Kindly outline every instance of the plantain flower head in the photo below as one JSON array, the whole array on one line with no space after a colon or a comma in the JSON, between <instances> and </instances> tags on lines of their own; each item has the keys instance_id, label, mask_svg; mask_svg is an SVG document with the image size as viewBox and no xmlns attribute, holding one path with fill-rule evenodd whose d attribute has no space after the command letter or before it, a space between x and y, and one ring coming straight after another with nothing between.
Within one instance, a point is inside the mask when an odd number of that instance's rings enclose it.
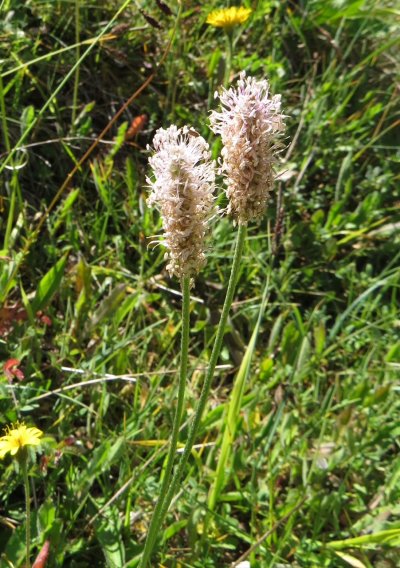
<instances>
[{"instance_id":1,"label":"plantain flower head","mask_svg":"<svg viewBox=\"0 0 400 568\"><path fill-rule=\"evenodd\" d=\"M22 423L17 425L13 428L7 428L5 436L0 437L0 459L3 459L8 452L11 456L15 456L19 451L27 446L38 446L40 443L40 438L43 434L42 431L34 427L28 427Z\"/></svg>"},{"instance_id":2,"label":"plantain flower head","mask_svg":"<svg viewBox=\"0 0 400 568\"><path fill-rule=\"evenodd\" d=\"M154 180L146 178L151 188L149 203L157 206L161 213L164 233L164 243L167 249L167 271L179 277L194 277L206 263L205 250L205 243L208 231L208 223L214 212L215 169L207 142L194 130L186 126L182 128L172 125L167 129L158 129L153 140L154 153L149 159L149 163L154 173Z\"/></svg>"},{"instance_id":3,"label":"plantain flower head","mask_svg":"<svg viewBox=\"0 0 400 568\"><path fill-rule=\"evenodd\" d=\"M234 27L243 23L247 21L252 11L251 9L246 8L242 7L233 7L218 9L210 12L205 22L215 27L219 27L225 29L229 31Z\"/></svg>"},{"instance_id":4,"label":"plantain flower head","mask_svg":"<svg viewBox=\"0 0 400 568\"><path fill-rule=\"evenodd\" d=\"M221 153L220 173L225 176L227 187L226 193L229 200L228 212L238 224L246 224L250 221L260 219L264 214L275 176L274 165L277 160L277 152L282 146L277 137L284 131L284 117L281 113L281 95L270 96L268 81L247 77L244 70L240 75L236 88L224 89L218 95L222 108L220 112L212 111L210 117L211 129L216 133L221 135L223 146Z\"/></svg>"}]
</instances>

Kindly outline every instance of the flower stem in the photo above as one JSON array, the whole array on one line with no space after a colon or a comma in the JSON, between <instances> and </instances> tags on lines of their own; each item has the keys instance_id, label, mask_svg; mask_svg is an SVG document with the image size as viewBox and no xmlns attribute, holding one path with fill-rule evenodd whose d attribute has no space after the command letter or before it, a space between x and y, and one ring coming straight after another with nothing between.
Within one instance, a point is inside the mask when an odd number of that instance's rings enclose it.
<instances>
[{"instance_id":1,"label":"flower stem","mask_svg":"<svg viewBox=\"0 0 400 568\"><path fill-rule=\"evenodd\" d=\"M176 453L181 419L183 409L187 377L189 334L190 323L189 322L190 308L190 278L185 276L182 280L182 321L181 344L180 374L178 388L178 397L172 432L170 445L159 498L156 505L151 521L142 557L138 568L145 567L150 557L158 529L162 521L160 517L164 501L171 481L172 469Z\"/></svg>"},{"instance_id":2,"label":"flower stem","mask_svg":"<svg viewBox=\"0 0 400 568\"><path fill-rule=\"evenodd\" d=\"M232 30L226 31L226 41L227 47L226 54L225 67L224 82L223 87L228 88L230 81L230 77L232 64L233 48L233 39Z\"/></svg>"},{"instance_id":3,"label":"flower stem","mask_svg":"<svg viewBox=\"0 0 400 568\"><path fill-rule=\"evenodd\" d=\"M219 497L224 486L226 485L230 474L226 472L232 455L237 427L246 383L249 376L252 361L260 329L268 302L268 297L270 288L271 266L269 263L266 281L256 323L239 368L234 379L230 394L230 398L227 406L222 428L220 450L216 469L208 499L208 508L204 524L204 535L207 536L207 529L210 518L214 511Z\"/></svg>"},{"instance_id":4,"label":"flower stem","mask_svg":"<svg viewBox=\"0 0 400 568\"><path fill-rule=\"evenodd\" d=\"M26 546L26 568L30 568L30 548L31 540L30 529L31 525L30 504L30 488L28 474L27 459L27 455L24 449L21 451L25 454L21 456L20 464L21 464L24 486L25 497L26 511Z\"/></svg>"},{"instance_id":5,"label":"flower stem","mask_svg":"<svg viewBox=\"0 0 400 568\"><path fill-rule=\"evenodd\" d=\"M76 120L78 101L79 80L80 72L79 59L80 61L80 30L81 26L80 13L80 0L75 0L75 35L76 53L76 57L77 65L75 71L73 92L72 111L71 123L73 132L75 131L76 123L75 125Z\"/></svg>"},{"instance_id":6,"label":"flower stem","mask_svg":"<svg viewBox=\"0 0 400 568\"><path fill-rule=\"evenodd\" d=\"M193 445L199 428L201 419L207 402L214 373L220 353L229 313L233 299L240 268L240 264L246 233L246 225L239 225L233 262L227 291L214 345L202 390L198 403L193 421L191 425L185 447L177 469L173 477L166 495L161 504L157 517L153 516L154 521L154 525L151 536L149 532L142 558L140 568L145 568L152 552L159 529L165 517L192 450Z\"/></svg>"}]
</instances>

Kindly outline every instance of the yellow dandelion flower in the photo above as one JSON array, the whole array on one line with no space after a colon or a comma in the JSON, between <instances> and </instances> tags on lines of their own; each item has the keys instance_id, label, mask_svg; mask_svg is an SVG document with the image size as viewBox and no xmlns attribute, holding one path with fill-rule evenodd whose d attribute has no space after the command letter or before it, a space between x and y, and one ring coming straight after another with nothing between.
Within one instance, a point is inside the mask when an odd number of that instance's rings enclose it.
<instances>
[{"instance_id":1,"label":"yellow dandelion flower","mask_svg":"<svg viewBox=\"0 0 400 568\"><path fill-rule=\"evenodd\" d=\"M234 27L247 21L252 11L252 10L247 8L241 7L230 7L215 10L210 13L207 18L206 23L207 23L215 27L225 28L223 29L229 30Z\"/></svg>"},{"instance_id":2,"label":"yellow dandelion flower","mask_svg":"<svg viewBox=\"0 0 400 568\"><path fill-rule=\"evenodd\" d=\"M18 451L28 445L37 446L40 444L40 438L43 434L43 432L37 428L33 427L27 427L24 423L18 424L13 428L7 428L5 436L0 437L0 459L3 459L8 452L13 456L17 454Z\"/></svg>"}]
</instances>

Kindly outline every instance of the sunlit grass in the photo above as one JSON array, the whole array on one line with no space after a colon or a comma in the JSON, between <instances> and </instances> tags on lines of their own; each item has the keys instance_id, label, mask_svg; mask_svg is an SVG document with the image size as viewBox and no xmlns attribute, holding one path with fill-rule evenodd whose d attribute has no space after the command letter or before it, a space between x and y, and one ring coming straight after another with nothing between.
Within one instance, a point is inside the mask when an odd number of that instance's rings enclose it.
<instances>
[{"instance_id":1,"label":"sunlit grass","mask_svg":"<svg viewBox=\"0 0 400 568\"><path fill-rule=\"evenodd\" d=\"M237 288L217 372L189 461L159 538L158 561L162 566L219 567L247 559L252 566L338 566L395 567L398 562L399 479L398 450L400 345L399 341L398 134L397 76L398 15L390 3L356 2L257 3L249 20L234 31L232 61L227 61L225 33L206 24L207 14L222 6L215 2L185 4L173 36L176 12L170 17L149 1L141 6L163 29L151 27L131 2L97 4L80 2L3 3L0 30L1 75L0 282L0 347L3 364L13 358L20 360L24 379L0 379L1 426L24 420L52 436L30 469L32 501L32 560L46 540L50 540L49 566L135 566L142 551L166 459L176 397L176 376L179 363L181 292L165 271L164 250L149 243L162 231L158 215L146 207L146 147L158 127L189 123L209 141L216 156L221 148L208 129L205 116L216 104L213 93L229 76L236 79L242 69L257 77L269 76L273 92L282 92L288 127L287 145L280 167L285 213L281 247L272 261L276 213L274 200L260 226L249 226ZM206 268L191 291L191 338L186 403L177 452L182 452L210 358L230 270L234 239L231 224L224 218L213 225L214 240ZM24 497L13 461L7 455L0 465L1 526L0 551L7 566L24 566L25 548ZM125 133L134 119L145 114L149 121L133 139L125 141ZM122 107L121 115L81 164L82 156ZM151 77L128 107L123 104ZM262 302L268 276L268 305ZM80 32L75 27L78 5ZM212 490L212 507L206 499Z\"/></svg>"}]
</instances>

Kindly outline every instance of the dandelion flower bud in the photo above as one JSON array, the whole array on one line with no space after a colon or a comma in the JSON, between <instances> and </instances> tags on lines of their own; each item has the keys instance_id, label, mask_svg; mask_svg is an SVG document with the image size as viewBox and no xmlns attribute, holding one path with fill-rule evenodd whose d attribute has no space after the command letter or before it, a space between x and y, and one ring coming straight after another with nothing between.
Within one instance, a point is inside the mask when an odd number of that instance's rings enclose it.
<instances>
[{"instance_id":1,"label":"dandelion flower bud","mask_svg":"<svg viewBox=\"0 0 400 568\"><path fill-rule=\"evenodd\" d=\"M208 231L208 223L214 211L215 170L207 142L192 129L185 127L179 129L173 124L167 129L159 129L154 136L153 143L155 152L149 159L149 163L154 173L154 180L146 179L152 188L148 203L157 206L162 216L164 235L164 243L168 250L167 256L168 260L167 270L178 277L195 276L206 263L205 250L205 241Z\"/></svg>"},{"instance_id":2,"label":"dandelion flower bud","mask_svg":"<svg viewBox=\"0 0 400 568\"><path fill-rule=\"evenodd\" d=\"M218 95L222 106L221 112L212 111L210 116L211 128L214 132L220 134L223 144L220 173L225 175L227 186L226 194L229 200L228 213L240 224L246 224L250 221L260 219L264 214L274 179L274 165L277 153L281 145L277 140L277 135L284 130L283 116L281 112L281 95L269 96L269 84L267 80L256 80L242 72L236 88L225 89Z\"/></svg>"}]
</instances>

